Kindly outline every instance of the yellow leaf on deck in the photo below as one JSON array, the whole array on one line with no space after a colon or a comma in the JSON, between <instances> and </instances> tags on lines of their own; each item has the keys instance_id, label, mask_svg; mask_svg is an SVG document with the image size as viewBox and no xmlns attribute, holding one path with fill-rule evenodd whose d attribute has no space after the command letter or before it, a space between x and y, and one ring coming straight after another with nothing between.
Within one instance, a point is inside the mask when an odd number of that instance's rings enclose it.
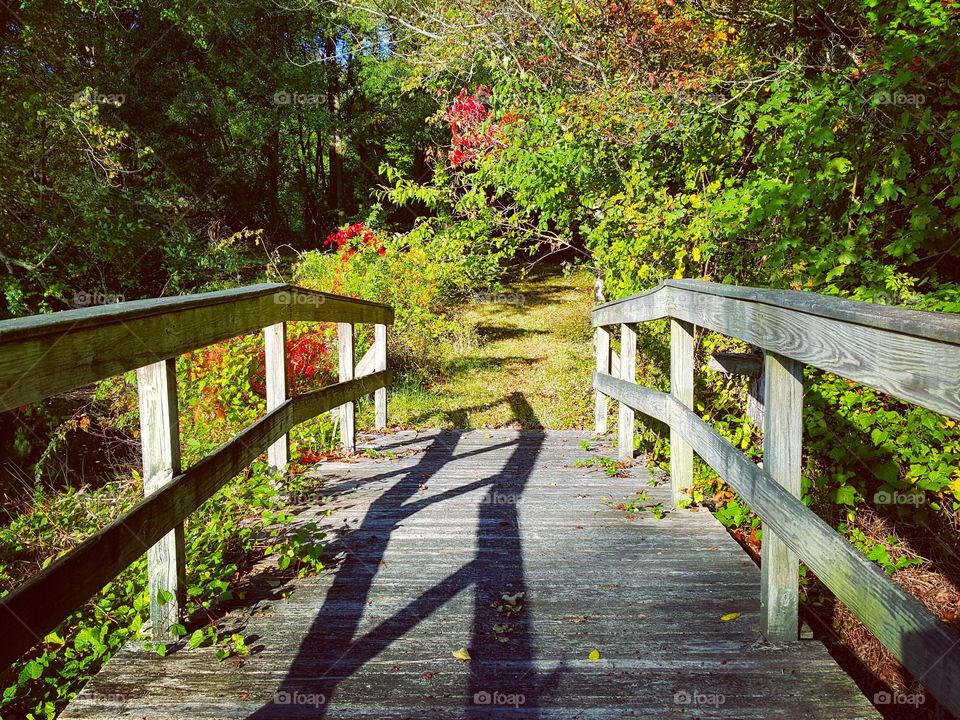
<instances>
[{"instance_id":1,"label":"yellow leaf on deck","mask_svg":"<svg viewBox=\"0 0 960 720\"><path fill-rule=\"evenodd\" d=\"M721 616L720 620L725 622L735 620L742 616L742 612L732 612Z\"/></svg>"},{"instance_id":2,"label":"yellow leaf on deck","mask_svg":"<svg viewBox=\"0 0 960 720\"><path fill-rule=\"evenodd\" d=\"M597 661L602 657L598 649L593 649L588 656L589 661Z\"/></svg>"},{"instance_id":3,"label":"yellow leaf on deck","mask_svg":"<svg viewBox=\"0 0 960 720\"><path fill-rule=\"evenodd\" d=\"M453 652L452 655L455 659L463 661L467 661L471 660L471 657L467 649L468 648L461 648Z\"/></svg>"}]
</instances>

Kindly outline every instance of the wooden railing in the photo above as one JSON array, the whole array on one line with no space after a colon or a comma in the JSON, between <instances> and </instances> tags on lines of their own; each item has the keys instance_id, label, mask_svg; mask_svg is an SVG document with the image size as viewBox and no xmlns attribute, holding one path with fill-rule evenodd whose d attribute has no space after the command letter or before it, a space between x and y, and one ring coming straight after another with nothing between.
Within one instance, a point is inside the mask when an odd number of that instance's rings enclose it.
<instances>
[{"instance_id":1,"label":"wooden railing","mask_svg":"<svg viewBox=\"0 0 960 720\"><path fill-rule=\"evenodd\" d=\"M180 617L184 593L183 520L265 451L272 467L282 470L288 461L287 433L297 424L338 407L343 446L354 449L354 401L373 391L377 427L386 426L386 389L391 380L386 351L386 326L393 323L394 312L389 306L277 284L262 284L235 290L123 303L0 322L0 410L6 411L134 369L138 377L145 498L134 507L0 600L0 669L6 667L43 638L139 557L147 552L151 619L154 639L165 640ZM175 358L184 352L261 329L265 332L266 415L187 470L181 470ZM285 324L289 321L337 322L340 383L288 398ZM354 363L353 324L375 324L375 342L357 367Z\"/></svg>"},{"instance_id":2,"label":"wooden railing","mask_svg":"<svg viewBox=\"0 0 960 720\"><path fill-rule=\"evenodd\" d=\"M672 494L676 503L692 485L694 451L738 493L760 518L764 529L761 563L761 632L772 642L792 641L798 638L798 561L803 561L942 705L960 717L960 637L800 501L802 438L803 365L811 365L951 417L960 419L960 316L916 311L836 299L812 293L756 289L687 280L669 281L648 292L596 306L592 314L597 354L594 386L597 391L596 431L606 433L607 397L619 401L618 441L621 457L633 456L635 410L670 426ZM751 343L763 350L763 468L757 466L700 418L693 409L694 367L694 330L697 326ZM636 385L636 333L632 325L669 317L671 329L670 394ZM609 326L620 325L621 349L618 359L611 350Z\"/></svg>"}]
</instances>

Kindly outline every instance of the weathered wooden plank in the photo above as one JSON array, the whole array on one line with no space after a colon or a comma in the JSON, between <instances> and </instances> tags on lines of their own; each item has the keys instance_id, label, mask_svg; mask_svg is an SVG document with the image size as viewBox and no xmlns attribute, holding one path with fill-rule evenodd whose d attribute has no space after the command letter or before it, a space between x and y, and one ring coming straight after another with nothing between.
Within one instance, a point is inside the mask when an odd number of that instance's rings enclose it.
<instances>
[{"instance_id":1,"label":"weathered wooden plank","mask_svg":"<svg viewBox=\"0 0 960 720\"><path fill-rule=\"evenodd\" d=\"M0 411L9 410L211 344L287 320L393 323L393 311L388 306L305 290L286 285L259 285L244 289L110 305L0 322Z\"/></svg>"},{"instance_id":2,"label":"weathered wooden plank","mask_svg":"<svg viewBox=\"0 0 960 720\"><path fill-rule=\"evenodd\" d=\"M815 294L745 288L690 281L670 281L654 290L595 308L592 317L594 327L627 321L632 323L668 317L686 321L742 340L793 359L870 386L894 396L960 420L960 316L947 313L928 313L825 297Z\"/></svg>"},{"instance_id":3,"label":"weathered wooden plank","mask_svg":"<svg viewBox=\"0 0 960 720\"><path fill-rule=\"evenodd\" d=\"M337 323L338 351L338 370L340 383L354 379L355 373L354 326L350 323ZM353 452L356 444L355 421L355 404L351 400L338 408L342 450L346 452Z\"/></svg>"},{"instance_id":4,"label":"weathered wooden plank","mask_svg":"<svg viewBox=\"0 0 960 720\"><path fill-rule=\"evenodd\" d=\"M741 375L751 378L759 378L762 371L762 359L757 355L745 353L721 352L712 353L707 365L707 369L727 375Z\"/></svg>"},{"instance_id":5,"label":"weathered wooden plank","mask_svg":"<svg viewBox=\"0 0 960 720\"><path fill-rule=\"evenodd\" d=\"M799 500L801 489L803 417L803 371L802 364L774 353L765 353L764 362L765 396L764 400L763 453L763 469L789 493ZM763 535L761 573L761 632L770 642L789 642L798 640L799 616L799 565L797 556L779 537L775 528L764 526Z\"/></svg>"},{"instance_id":6,"label":"weathered wooden plank","mask_svg":"<svg viewBox=\"0 0 960 720\"><path fill-rule=\"evenodd\" d=\"M671 360L670 379L672 396L686 407L692 408L694 399L694 326L690 323L671 319ZM671 425L670 436L670 472L672 492L672 506L676 507L682 499L692 495L693 481L693 452L691 447Z\"/></svg>"},{"instance_id":7,"label":"weathered wooden plank","mask_svg":"<svg viewBox=\"0 0 960 720\"><path fill-rule=\"evenodd\" d=\"M178 398L176 382L176 363L172 358L137 369L144 493L147 497L168 486L181 471L181 454L179 428ZM182 523L178 523L148 550L148 591L153 637L169 641L171 627L179 622L186 595L184 529ZM169 593L171 598L163 599L161 594Z\"/></svg>"},{"instance_id":8,"label":"weathered wooden plank","mask_svg":"<svg viewBox=\"0 0 960 720\"><path fill-rule=\"evenodd\" d=\"M303 421L369 393L390 380L390 370L330 386L290 399L136 505L132 509L0 600L0 635L5 639L0 648L0 667L5 667L54 629L68 615L80 607L105 585L193 512L227 482L238 474L273 443L275 439Z\"/></svg>"},{"instance_id":9,"label":"weathered wooden plank","mask_svg":"<svg viewBox=\"0 0 960 720\"><path fill-rule=\"evenodd\" d=\"M604 327L596 327L594 334L595 368L597 372L607 374L611 373L611 346L609 333ZM595 389L595 432L599 434L606 434L608 427L608 418L609 410L607 397L600 390Z\"/></svg>"},{"instance_id":10,"label":"weathered wooden plank","mask_svg":"<svg viewBox=\"0 0 960 720\"><path fill-rule=\"evenodd\" d=\"M667 394L644 388L639 392L624 381L595 375L610 397L633 405L643 413L645 408L670 414L670 421L709 465L744 498L746 502L777 535L864 624L899 661L951 712L960 715L960 638L921 604L768 474L759 468L695 414ZM653 398L661 395L664 408Z\"/></svg>"},{"instance_id":11,"label":"weathered wooden plank","mask_svg":"<svg viewBox=\"0 0 960 720\"><path fill-rule=\"evenodd\" d=\"M632 477L608 477L598 468L575 467L585 439L605 455L614 453L611 442L580 432L485 430L380 438L371 447L412 450L395 459L360 457L353 463L324 464L316 470L344 495L301 514L303 524L314 520L327 535L328 552L343 559L320 577L292 581L283 595L229 615L225 622L240 623L256 649L240 666L216 661L212 649L171 653L162 659L133 644L116 656L61 716L67 720L147 716L153 720L208 718L282 719L323 716L332 720L431 718L442 720L663 717L842 720L878 715L817 642L758 649L757 568L708 512L673 511L662 519L628 520L612 498L624 499L644 488L657 503L669 499L669 485L650 488L646 472L631 467ZM504 620L490 604L505 592L525 591L521 616ZM526 694L519 708L474 703L474 694L486 690ZM467 646L472 660L455 662L451 650ZM507 642L499 642L494 625L512 626ZM697 702L696 695L724 694L723 702ZM735 622L722 622L719 617L734 610L745 614ZM310 705L303 696L323 693L324 701ZM586 658L592 647L602 652L597 662ZM496 503L498 492L512 501ZM625 621L637 632L623 632Z\"/></svg>"},{"instance_id":12,"label":"weathered wooden plank","mask_svg":"<svg viewBox=\"0 0 960 720\"><path fill-rule=\"evenodd\" d=\"M288 393L288 367L285 323L278 323L264 328L265 359L266 409L270 412L286 402ZM289 436L285 433L268 448L268 463L275 471L284 472L289 460Z\"/></svg>"},{"instance_id":13,"label":"weathered wooden plank","mask_svg":"<svg viewBox=\"0 0 960 720\"><path fill-rule=\"evenodd\" d=\"M375 361L374 371L387 371L388 358L387 353L387 327L384 323L375 324L374 335ZM386 428L388 419L387 408L387 387L377 388L374 394L375 418L375 428L381 430Z\"/></svg>"},{"instance_id":14,"label":"weathered wooden plank","mask_svg":"<svg viewBox=\"0 0 960 720\"><path fill-rule=\"evenodd\" d=\"M607 302L594 308L591 315L591 320L594 327L621 324L625 322L637 324L667 317L669 312L667 303L668 291L664 291L664 286L660 285L646 292L620 299Z\"/></svg>"},{"instance_id":15,"label":"weathered wooden plank","mask_svg":"<svg viewBox=\"0 0 960 720\"><path fill-rule=\"evenodd\" d=\"M698 280L666 280L665 286L764 304L781 308L791 309L816 316L933 340L960 346L960 315L953 313L929 312L875 303L868 303L829 296L813 292L746 287Z\"/></svg>"},{"instance_id":16,"label":"weathered wooden plank","mask_svg":"<svg viewBox=\"0 0 960 720\"><path fill-rule=\"evenodd\" d=\"M889 330L854 324L764 304L671 288L671 315L740 339L768 350L870 386L892 395L955 418L960 418L960 353L958 345L897 333Z\"/></svg>"},{"instance_id":17,"label":"weathered wooden plank","mask_svg":"<svg viewBox=\"0 0 960 720\"><path fill-rule=\"evenodd\" d=\"M630 324L621 324L620 378L632 383L636 382L636 366L637 338L635 329ZM632 460L634 451L635 423L635 415L633 409L628 405L621 403L618 410L618 440L619 456L621 460Z\"/></svg>"}]
</instances>

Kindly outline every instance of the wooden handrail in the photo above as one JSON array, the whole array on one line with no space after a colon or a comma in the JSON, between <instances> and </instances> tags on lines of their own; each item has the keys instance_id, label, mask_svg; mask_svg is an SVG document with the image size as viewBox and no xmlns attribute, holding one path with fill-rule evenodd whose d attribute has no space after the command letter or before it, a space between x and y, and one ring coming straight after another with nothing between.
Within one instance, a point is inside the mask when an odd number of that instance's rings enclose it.
<instances>
[{"instance_id":1,"label":"wooden handrail","mask_svg":"<svg viewBox=\"0 0 960 720\"><path fill-rule=\"evenodd\" d=\"M135 368L138 372L146 497L131 509L0 600L0 668L6 667L37 643L139 557L147 552L153 638L166 641L182 610L184 556L181 523L220 488L267 450L271 465L282 470L287 460L287 434L295 425L338 407L351 436L342 438L344 448L353 448L353 401L374 392L378 427L386 424L386 390L393 376L387 367L386 326L394 321L390 306L306 290L287 285L257 285L246 288L189 296L135 302L0 322L0 408L9 409ZM179 434L174 356L186 351L259 329L265 329L267 368L267 414L184 472L179 469ZM376 342L375 372L293 397L287 395L285 322L294 320L338 322L341 361L354 364L353 323L374 323ZM170 592L174 601L159 602L160 591Z\"/></svg>"},{"instance_id":2,"label":"wooden handrail","mask_svg":"<svg viewBox=\"0 0 960 720\"><path fill-rule=\"evenodd\" d=\"M388 306L281 284L262 284L239 289L168 298L136 301L0 321L0 411L9 410L202 347L282 322L291 321L392 324L395 312Z\"/></svg>"},{"instance_id":3,"label":"wooden handrail","mask_svg":"<svg viewBox=\"0 0 960 720\"><path fill-rule=\"evenodd\" d=\"M671 473L675 498L692 485L692 468L684 461L674 464L673 452L688 445L742 496L763 522L764 536L761 576L761 630L769 640L779 642L797 639L798 563L801 559L943 706L960 717L960 637L799 500L802 432L802 364L809 364L956 418L960 416L960 316L872 305L808 293L747 288L687 280L666 282L651 291L597 306L591 315L598 337L612 325L620 324L627 343L634 342L632 324L669 318L673 327L671 373L683 372L684 378L672 378L670 394L639 386L634 375L615 377L601 369L609 367L610 337L598 339L594 387L600 394L668 425L671 432ZM700 326L759 346L764 352L764 464L762 470L700 418L693 409L690 369L693 363L692 326ZM633 428L620 427L619 443L633 448Z\"/></svg>"}]
</instances>

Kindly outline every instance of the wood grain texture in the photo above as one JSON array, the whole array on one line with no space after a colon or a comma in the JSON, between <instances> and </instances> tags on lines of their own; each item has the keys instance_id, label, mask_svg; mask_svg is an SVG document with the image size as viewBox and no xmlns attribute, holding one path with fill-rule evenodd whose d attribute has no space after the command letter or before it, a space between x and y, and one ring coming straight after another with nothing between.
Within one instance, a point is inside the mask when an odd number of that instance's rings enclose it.
<instances>
[{"instance_id":1,"label":"wood grain texture","mask_svg":"<svg viewBox=\"0 0 960 720\"><path fill-rule=\"evenodd\" d=\"M181 454L175 360L166 360L137 369L144 494L148 497L168 486L181 471ZM184 530L181 522L148 549L147 556L150 618L154 636L164 640L172 639L169 630L180 621L180 616L186 597L186 584ZM169 599L160 598L167 593L171 594Z\"/></svg>"},{"instance_id":2,"label":"wood grain texture","mask_svg":"<svg viewBox=\"0 0 960 720\"><path fill-rule=\"evenodd\" d=\"M290 399L136 505L132 509L0 600L0 636L5 640L0 646L0 667L5 667L57 627L64 618L87 601L107 583L185 519L227 482L237 475L272 444L274 440L297 424L328 410L365 395L391 381L390 370L330 386Z\"/></svg>"},{"instance_id":3,"label":"wood grain texture","mask_svg":"<svg viewBox=\"0 0 960 720\"><path fill-rule=\"evenodd\" d=\"M611 397L662 420L667 417L706 462L743 497L745 501L776 534L903 664L945 708L960 716L960 637L942 622L797 498L735 448L694 413L665 393L633 385L612 377L595 376L595 381Z\"/></svg>"},{"instance_id":4,"label":"wood grain texture","mask_svg":"<svg viewBox=\"0 0 960 720\"><path fill-rule=\"evenodd\" d=\"M643 321L672 317L734 337L762 348L867 385L917 405L960 419L960 316L949 313L929 313L838 299L807 293L744 288L692 281L669 281L654 290L597 307L591 316L594 326Z\"/></svg>"},{"instance_id":5,"label":"wood grain texture","mask_svg":"<svg viewBox=\"0 0 960 720\"><path fill-rule=\"evenodd\" d=\"M354 379L355 371L354 326L350 323L337 323L338 358L338 371L340 383ZM355 404L352 400L339 407L338 412L342 448L344 452L352 452L355 448L356 439L355 424Z\"/></svg>"},{"instance_id":6,"label":"wood grain texture","mask_svg":"<svg viewBox=\"0 0 960 720\"><path fill-rule=\"evenodd\" d=\"M621 324L621 345L619 371L620 378L632 383L636 382L636 370L637 338L635 329L630 324ZM621 403L618 409L618 440L619 456L621 460L632 460L634 451L635 425L635 417L634 410L628 405Z\"/></svg>"},{"instance_id":7,"label":"wood grain texture","mask_svg":"<svg viewBox=\"0 0 960 720\"><path fill-rule=\"evenodd\" d=\"M801 492L803 425L803 369L800 363L773 353L765 353L763 374L765 383L763 439L763 470L793 496L799 499ZM799 564L797 556L779 537L775 528L764 526L763 531L761 574L761 632L770 642L788 642L798 640L799 616Z\"/></svg>"},{"instance_id":8,"label":"wood grain texture","mask_svg":"<svg viewBox=\"0 0 960 720\"><path fill-rule=\"evenodd\" d=\"M288 399L288 368L286 334L286 323L278 323L264 328L265 359L266 408L268 412L280 406ZM289 460L289 436L285 434L268 447L268 463L275 471L284 472Z\"/></svg>"},{"instance_id":9,"label":"wood grain texture","mask_svg":"<svg viewBox=\"0 0 960 720\"><path fill-rule=\"evenodd\" d=\"M260 330L266 326L290 320L393 323L393 311L388 306L301 289L292 286L267 284L235 290L117 304L2 321L0 325L0 411L9 410L229 338Z\"/></svg>"},{"instance_id":10,"label":"wood grain texture","mask_svg":"<svg viewBox=\"0 0 960 720\"><path fill-rule=\"evenodd\" d=\"M689 408L693 408L694 396L694 326L690 323L671 319L671 356L670 375L671 395L679 402ZM672 492L672 506L676 507L681 500L692 496L693 480L693 452L691 447L671 425L670 436L670 472Z\"/></svg>"},{"instance_id":11,"label":"wood grain texture","mask_svg":"<svg viewBox=\"0 0 960 720\"><path fill-rule=\"evenodd\" d=\"M576 467L585 440L604 456L616 455L612 443L583 432L484 430L473 432L409 432L369 438L379 456L317 466L328 503L300 509L301 523L316 522L326 535L328 568L320 577L291 581L272 596L231 611L225 622L252 638L253 651L240 666L215 660L211 647L152 656L133 643L118 654L67 708L62 720L122 718L287 720L291 718L472 720L671 717L836 720L879 717L818 642L764 647L758 632L757 569L709 512L673 511L658 522L649 511L627 514L615 507L645 489L652 503L669 503L669 488L636 467L612 479L599 468ZM524 593L517 617L505 618L491 604L518 591ZM516 707L484 702L492 692L524 696ZM736 622L722 622L719 617L734 610L744 613ZM471 660L455 661L452 651L467 647ZM595 662L586 657L596 647L602 656ZM722 703L710 704L707 695L723 695Z\"/></svg>"},{"instance_id":12,"label":"wood grain texture","mask_svg":"<svg viewBox=\"0 0 960 720\"><path fill-rule=\"evenodd\" d=\"M371 349L375 349L375 371L386 371L388 366L387 343L387 326L383 324L375 324L374 333L374 343ZM383 387L376 390L374 394L375 428L381 430L386 428L388 421L387 398L387 388Z\"/></svg>"},{"instance_id":13,"label":"wood grain texture","mask_svg":"<svg viewBox=\"0 0 960 720\"><path fill-rule=\"evenodd\" d=\"M707 365L707 369L727 375L741 375L751 378L759 378L762 371L762 358L756 355L747 353L716 352L711 355Z\"/></svg>"},{"instance_id":14,"label":"wood grain texture","mask_svg":"<svg viewBox=\"0 0 960 720\"><path fill-rule=\"evenodd\" d=\"M607 374L611 373L611 351L610 334L605 328L596 327L594 333L595 368L597 372ZM608 427L609 404L606 396L599 389L595 389L594 397L595 413L595 432L599 434L606 434Z\"/></svg>"}]
</instances>

